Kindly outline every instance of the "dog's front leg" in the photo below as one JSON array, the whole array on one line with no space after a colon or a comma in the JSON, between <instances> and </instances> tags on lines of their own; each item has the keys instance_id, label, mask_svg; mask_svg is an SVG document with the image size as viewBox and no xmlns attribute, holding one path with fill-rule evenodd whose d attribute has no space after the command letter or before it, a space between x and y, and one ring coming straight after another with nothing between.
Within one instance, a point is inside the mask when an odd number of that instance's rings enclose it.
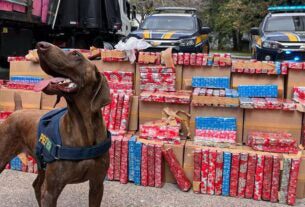
<instances>
[{"instance_id":1,"label":"dog's front leg","mask_svg":"<svg viewBox=\"0 0 305 207\"><path fill-rule=\"evenodd\" d=\"M57 200L60 194L66 185L62 182L58 180L57 179L57 178L54 174L46 172L45 178L42 186L41 199L41 207L56 207L57 205ZM48 175L49 173L49 177Z\"/></svg>"},{"instance_id":2,"label":"dog's front leg","mask_svg":"<svg viewBox=\"0 0 305 207\"><path fill-rule=\"evenodd\" d=\"M103 183L103 179L100 178L95 180L90 180L89 183L90 190L89 191L89 207L100 207L103 195L104 187Z\"/></svg>"}]
</instances>

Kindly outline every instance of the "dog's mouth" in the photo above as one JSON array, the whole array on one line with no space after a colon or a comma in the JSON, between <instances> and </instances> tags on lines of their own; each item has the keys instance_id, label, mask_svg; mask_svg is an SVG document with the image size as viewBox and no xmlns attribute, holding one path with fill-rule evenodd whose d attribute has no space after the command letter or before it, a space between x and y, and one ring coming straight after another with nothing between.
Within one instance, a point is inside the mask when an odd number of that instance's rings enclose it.
<instances>
[{"instance_id":1,"label":"dog's mouth","mask_svg":"<svg viewBox=\"0 0 305 207\"><path fill-rule=\"evenodd\" d=\"M78 85L75 83L69 78L58 77L54 77L54 78L49 79L41 81L41 82L35 85L34 91L38 92L43 91L50 91L55 92L59 91L65 93L73 93L77 91L78 89Z\"/></svg>"}]
</instances>

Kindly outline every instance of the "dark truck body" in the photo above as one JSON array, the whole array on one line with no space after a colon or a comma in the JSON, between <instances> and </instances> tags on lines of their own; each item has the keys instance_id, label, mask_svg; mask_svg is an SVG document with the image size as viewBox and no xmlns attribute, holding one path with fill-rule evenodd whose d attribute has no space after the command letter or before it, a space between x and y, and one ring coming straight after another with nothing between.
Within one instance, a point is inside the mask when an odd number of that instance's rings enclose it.
<instances>
[{"instance_id":1,"label":"dark truck body","mask_svg":"<svg viewBox=\"0 0 305 207\"><path fill-rule=\"evenodd\" d=\"M42 20L44 15L34 17L32 8L33 4L33 0L5 0L5 2L12 3L25 7L25 12L11 11L3 11L4 5L0 10L0 57L2 65L5 63L8 56L14 56L25 55L29 49L33 48L36 42L42 40L52 42L62 47L88 48L93 45L101 47L104 41L112 43L117 42L120 37L114 32L122 24L121 19L120 6L117 0L56 0L41 0L41 8L46 2L48 5L46 20ZM56 14L58 3L60 4ZM56 20L53 26L54 20Z\"/></svg>"}]
</instances>

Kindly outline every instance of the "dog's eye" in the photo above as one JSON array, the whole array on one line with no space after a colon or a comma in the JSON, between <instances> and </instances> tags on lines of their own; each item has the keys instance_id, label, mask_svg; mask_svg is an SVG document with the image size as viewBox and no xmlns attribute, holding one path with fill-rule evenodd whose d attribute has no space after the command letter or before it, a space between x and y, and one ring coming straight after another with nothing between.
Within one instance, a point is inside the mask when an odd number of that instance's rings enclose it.
<instances>
[{"instance_id":1,"label":"dog's eye","mask_svg":"<svg viewBox=\"0 0 305 207\"><path fill-rule=\"evenodd\" d=\"M73 53L74 56L81 57L81 54L79 52L75 51Z\"/></svg>"}]
</instances>

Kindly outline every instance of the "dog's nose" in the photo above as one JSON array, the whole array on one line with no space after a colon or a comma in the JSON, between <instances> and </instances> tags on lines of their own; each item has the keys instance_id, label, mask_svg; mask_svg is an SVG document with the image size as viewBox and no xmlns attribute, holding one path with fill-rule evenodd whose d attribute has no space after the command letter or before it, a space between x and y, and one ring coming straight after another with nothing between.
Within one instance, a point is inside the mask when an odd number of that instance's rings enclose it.
<instances>
[{"instance_id":1,"label":"dog's nose","mask_svg":"<svg viewBox=\"0 0 305 207\"><path fill-rule=\"evenodd\" d=\"M51 44L46 42L38 42L36 46L37 49L41 51L46 51L49 47L50 49Z\"/></svg>"}]
</instances>

